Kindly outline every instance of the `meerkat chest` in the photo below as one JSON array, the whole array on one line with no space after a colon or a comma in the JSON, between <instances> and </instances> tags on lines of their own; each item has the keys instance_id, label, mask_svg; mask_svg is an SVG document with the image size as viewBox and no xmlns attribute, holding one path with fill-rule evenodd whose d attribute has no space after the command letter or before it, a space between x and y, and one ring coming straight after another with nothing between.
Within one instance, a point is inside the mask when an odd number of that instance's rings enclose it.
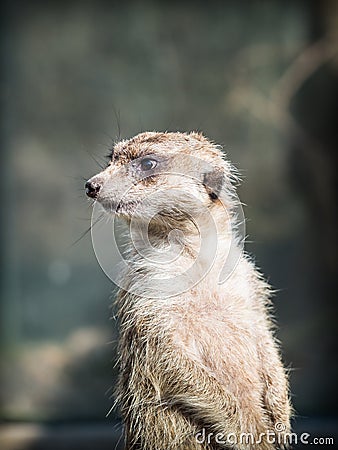
<instances>
[{"instance_id":1,"label":"meerkat chest","mask_svg":"<svg viewBox=\"0 0 338 450\"><path fill-rule=\"evenodd\" d=\"M219 299L216 294L213 299L209 292L209 299L205 302L198 302L199 298L195 298L193 302L188 300L184 308L177 310L172 319L173 341L178 351L184 352L187 356L209 372L214 377L229 385L239 372L247 371L253 373L259 370L259 357L257 348L259 323L255 321L245 298L236 297L229 299Z\"/></svg>"}]
</instances>

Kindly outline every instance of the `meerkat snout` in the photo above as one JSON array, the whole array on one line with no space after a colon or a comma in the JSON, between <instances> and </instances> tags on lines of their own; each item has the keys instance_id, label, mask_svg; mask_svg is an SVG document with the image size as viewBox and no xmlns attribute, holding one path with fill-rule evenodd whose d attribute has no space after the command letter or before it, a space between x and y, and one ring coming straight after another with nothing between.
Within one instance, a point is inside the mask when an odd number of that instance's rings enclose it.
<instances>
[{"instance_id":1,"label":"meerkat snout","mask_svg":"<svg viewBox=\"0 0 338 450\"><path fill-rule=\"evenodd\" d=\"M91 179L85 183L85 190L86 194L88 197L96 199L102 186L102 184L98 182Z\"/></svg>"}]
</instances>

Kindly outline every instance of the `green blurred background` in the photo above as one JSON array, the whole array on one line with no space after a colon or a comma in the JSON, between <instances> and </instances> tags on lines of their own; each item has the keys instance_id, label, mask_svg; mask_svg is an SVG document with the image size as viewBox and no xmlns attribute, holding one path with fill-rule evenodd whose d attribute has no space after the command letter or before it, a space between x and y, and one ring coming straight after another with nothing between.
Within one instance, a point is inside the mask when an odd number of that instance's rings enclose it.
<instances>
[{"instance_id":1,"label":"green blurred background","mask_svg":"<svg viewBox=\"0 0 338 450\"><path fill-rule=\"evenodd\" d=\"M98 1L38 2L14 0L3 4L1 34L1 234L1 415L4 425L3 448L12 448L6 431L11 424L87 424L101 421L111 428L116 419L113 413L105 417L112 405L111 393L116 373L114 368L116 333L115 322L110 320L113 286L100 269L93 252L89 233L76 242L90 225L91 207L83 192L84 180L97 173L114 140L148 130L199 130L223 146L231 161L239 168L243 179L239 194L246 206L248 249L277 292L274 303L285 364L291 369L291 388L298 421L304 429L315 423L318 431L333 434L337 416L335 388L337 377L336 324L337 320L336 291L337 280L335 223L338 81L338 3L334 1L158 1ZM18 448L34 449L40 435L26 442L24 436ZM104 448L99 434L92 442ZM70 448L86 448L75 440ZM67 438L54 448L66 448Z\"/></svg>"}]
</instances>

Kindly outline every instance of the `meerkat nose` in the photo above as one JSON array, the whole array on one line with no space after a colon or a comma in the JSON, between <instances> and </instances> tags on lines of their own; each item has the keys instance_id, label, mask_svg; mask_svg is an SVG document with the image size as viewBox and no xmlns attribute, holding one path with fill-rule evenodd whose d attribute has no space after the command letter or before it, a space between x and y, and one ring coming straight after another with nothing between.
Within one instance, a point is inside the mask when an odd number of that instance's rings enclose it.
<instances>
[{"instance_id":1,"label":"meerkat nose","mask_svg":"<svg viewBox=\"0 0 338 450\"><path fill-rule=\"evenodd\" d=\"M87 181L85 185L85 189L86 195L92 198L97 198L98 195L101 188L101 184L100 183L89 180L90 181Z\"/></svg>"}]
</instances>

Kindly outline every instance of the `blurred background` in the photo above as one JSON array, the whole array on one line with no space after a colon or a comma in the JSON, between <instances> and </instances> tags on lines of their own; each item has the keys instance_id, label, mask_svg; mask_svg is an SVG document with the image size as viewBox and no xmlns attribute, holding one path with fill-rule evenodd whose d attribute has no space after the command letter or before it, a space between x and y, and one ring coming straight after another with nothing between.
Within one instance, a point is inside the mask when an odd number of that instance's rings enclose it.
<instances>
[{"instance_id":1,"label":"blurred background","mask_svg":"<svg viewBox=\"0 0 338 450\"><path fill-rule=\"evenodd\" d=\"M294 428L318 436L335 436L337 432L336 380L338 375L336 337L337 308L336 303L337 268L336 237L336 170L338 99L338 1L178 1L66 1L12 1L2 2L1 29L1 133L0 162L2 201L1 206L1 355L0 448L6 450L114 448L121 432L117 413L108 413L113 403L111 396L116 376L115 361L116 323L110 319L114 288L95 260L89 232L91 207L83 192L84 180L98 172L114 140L148 130L199 130L221 145L244 179L238 193L246 206L248 249L276 291L274 302L285 364L290 368L291 387L296 416Z\"/></svg>"}]
</instances>

